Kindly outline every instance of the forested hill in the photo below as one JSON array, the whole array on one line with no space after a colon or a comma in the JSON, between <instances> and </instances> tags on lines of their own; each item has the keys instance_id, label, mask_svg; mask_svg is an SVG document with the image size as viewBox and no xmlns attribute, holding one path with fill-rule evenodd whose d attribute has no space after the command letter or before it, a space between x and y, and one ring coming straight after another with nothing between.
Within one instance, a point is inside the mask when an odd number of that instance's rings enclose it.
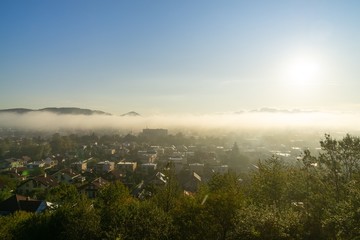
<instances>
[{"instance_id":1,"label":"forested hill","mask_svg":"<svg viewBox=\"0 0 360 240\"><path fill-rule=\"evenodd\" d=\"M7 109L0 110L0 113L16 113L21 114L33 112L48 112L58 114L62 114L81 115L110 115L112 114L101 111L97 110L86 109L71 107L62 107L58 108L54 107L50 107L48 108L38 109L36 110L23 108L19 108Z\"/></svg>"}]
</instances>

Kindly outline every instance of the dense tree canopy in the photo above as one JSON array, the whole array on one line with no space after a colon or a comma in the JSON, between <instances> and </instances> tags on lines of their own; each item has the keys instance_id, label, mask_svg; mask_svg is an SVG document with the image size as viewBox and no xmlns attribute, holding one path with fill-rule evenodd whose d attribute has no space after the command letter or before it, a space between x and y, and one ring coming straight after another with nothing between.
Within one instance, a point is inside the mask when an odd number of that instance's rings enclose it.
<instances>
[{"instance_id":1,"label":"dense tree canopy","mask_svg":"<svg viewBox=\"0 0 360 240\"><path fill-rule=\"evenodd\" d=\"M213 175L212 179L202 184L196 193L185 194L177 183L170 166L167 170L166 177L167 183L161 186L157 186L147 198L141 200L132 196L127 188L121 182L114 182L101 189L96 199L91 200L80 194L70 185L61 185L46 192L45 198L55 204L53 209L41 214L33 214L22 212L0 217L0 239L154 239L354 239L360 235L360 184L360 139L347 134L342 140L333 139L330 135L326 135L320 142L321 152L316 156L306 149L298 163L289 165L280 158L274 156L260 161L252 171L240 176L234 173ZM54 141L61 141L58 136L54 136Z\"/></svg>"}]
</instances>

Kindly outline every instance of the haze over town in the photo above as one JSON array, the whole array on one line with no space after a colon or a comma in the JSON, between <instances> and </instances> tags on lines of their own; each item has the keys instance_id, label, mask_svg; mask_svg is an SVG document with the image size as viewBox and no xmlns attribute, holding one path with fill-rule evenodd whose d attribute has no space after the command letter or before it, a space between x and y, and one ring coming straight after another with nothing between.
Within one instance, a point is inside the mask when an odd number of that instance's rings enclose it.
<instances>
[{"instance_id":1,"label":"haze over town","mask_svg":"<svg viewBox=\"0 0 360 240\"><path fill-rule=\"evenodd\" d=\"M360 129L360 124L356 120L360 115L356 113L307 112L278 112L256 111L254 112L228 113L207 115L170 115L130 116L102 115L98 114L88 115L59 114L48 112L10 113L0 112L0 128L13 128L23 130L32 130L54 132L65 130L88 130L86 131L108 130L112 129L126 133L132 132L139 133L144 128L166 128L175 134L177 131L218 135L222 135L227 133L236 131L240 132L249 131L255 132L268 131L291 130L325 132L358 132Z\"/></svg>"}]
</instances>

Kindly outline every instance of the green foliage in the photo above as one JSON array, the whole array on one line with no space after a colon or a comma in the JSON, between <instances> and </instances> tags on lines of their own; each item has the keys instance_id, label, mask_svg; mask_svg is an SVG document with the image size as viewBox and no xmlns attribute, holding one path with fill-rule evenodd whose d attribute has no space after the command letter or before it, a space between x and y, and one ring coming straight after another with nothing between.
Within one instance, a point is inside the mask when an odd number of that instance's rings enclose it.
<instances>
[{"instance_id":1,"label":"green foliage","mask_svg":"<svg viewBox=\"0 0 360 240\"><path fill-rule=\"evenodd\" d=\"M320 155L318 161L323 167L326 174L327 178L326 180L330 182L332 188L330 189L334 195L337 201L338 201L347 194L345 190L345 184L352 180L353 180L354 176L359 173L360 167L360 140L358 137L354 137L348 134L340 141L334 139L327 133L324 140L320 141L320 144L323 151Z\"/></svg>"},{"instance_id":2,"label":"green foliage","mask_svg":"<svg viewBox=\"0 0 360 240\"><path fill-rule=\"evenodd\" d=\"M209 191L208 196L204 205L209 216L212 221L212 227L216 229L217 237L219 239L226 239L233 230L234 226L234 221L236 210L242 207L243 202L243 198L239 180L237 176L232 173L223 175L215 174L208 184Z\"/></svg>"},{"instance_id":3,"label":"green foliage","mask_svg":"<svg viewBox=\"0 0 360 240\"><path fill-rule=\"evenodd\" d=\"M4 186L3 189L0 190L0 202L8 198L12 195L13 190L16 188L17 182L16 180L4 175L0 175L0 183Z\"/></svg>"},{"instance_id":4,"label":"green foliage","mask_svg":"<svg viewBox=\"0 0 360 240\"><path fill-rule=\"evenodd\" d=\"M67 205L60 206L54 211L47 212L42 214L33 214L20 224L14 235L14 239L65 239L99 239L100 235L100 219L90 201L81 196L73 206Z\"/></svg>"},{"instance_id":5,"label":"green foliage","mask_svg":"<svg viewBox=\"0 0 360 240\"><path fill-rule=\"evenodd\" d=\"M343 199L335 204L333 208L327 209L327 216L324 221L324 225L327 233L330 233L333 238L340 239L354 239L358 236L360 236L360 228L359 224L360 220L360 190L357 181L350 181L346 187L349 193L348 197Z\"/></svg>"},{"instance_id":6,"label":"green foliage","mask_svg":"<svg viewBox=\"0 0 360 240\"><path fill-rule=\"evenodd\" d=\"M76 203L76 202L79 198L80 197L76 187L74 185L66 184L61 184L58 186L50 189L46 194L45 199L50 202L61 205L70 204L70 205Z\"/></svg>"},{"instance_id":7,"label":"green foliage","mask_svg":"<svg viewBox=\"0 0 360 240\"><path fill-rule=\"evenodd\" d=\"M51 141L50 140L50 144L52 151L52 153L57 154L64 154L74 149L75 143L69 136L61 136L61 135L57 133L53 135Z\"/></svg>"},{"instance_id":8,"label":"green foliage","mask_svg":"<svg viewBox=\"0 0 360 240\"><path fill-rule=\"evenodd\" d=\"M131 205L136 200L131 197L127 188L123 184L119 182L115 182L108 185L101 189L98 194L95 203L95 207L98 211L101 221L102 235L107 239L115 239L120 237L121 240L125 231L125 227L127 212L128 205Z\"/></svg>"},{"instance_id":9,"label":"green foliage","mask_svg":"<svg viewBox=\"0 0 360 240\"><path fill-rule=\"evenodd\" d=\"M44 168L37 167L39 168L35 168L33 169L29 172L31 176L35 176L44 175L45 173L45 172Z\"/></svg>"},{"instance_id":10,"label":"green foliage","mask_svg":"<svg viewBox=\"0 0 360 240\"><path fill-rule=\"evenodd\" d=\"M7 188L3 188L5 189L0 190L0 202L5 200L11 196L12 194L11 190Z\"/></svg>"},{"instance_id":11,"label":"green foliage","mask_svg":"<svg viewBox=\"0 0 360 240\"><path fill-rule=\"evenodd\" d=\"M165 173L166 184L162 186L155 187L155 193L151 200L152 201L159 207L165 211L166 212L168 212L172 210L176 205L177 201L182 194L182 191L177 180L174 172L170 165L164 173Z\"/></svg>"},{"instance_id":12,"label":"green foliage","mask_svg":"<svg viewBox=\"0 0 360 240\"><path fill-rule=\"evenodd\" d=\"M31 156L32 160L38 161L46 157L50 154L51 150L51 147L47 142L43 141L37 142L32 139L28 138L23 138L25 139L22 139L21 143L13 141L8 140L4 140L0 141L0 156L21 158L23 156Z\"/></svg>"},{"instance_id":13,"label":"green foliage","mask_svg":"<svg viewBox=\"0 0 360 240\"><path fill-rule=\"evenodd\" d=\"M302 235L304 231L302 223L302 220L304 213L289 208L285 211L279 214L275 206L263 207L259 207L254 205L250 205L241 209L237 212L234 238L239 239L248 239L252 240L261 239L303 239Z\"/></svg>"},{"instance_id":14,"label":"green foliage","mask_svg":"<svg viewBox=\"0 0 360 240\"><path fill-rule=\"evenodd\" d=\"M287 177L287 173L288 169L283 162L278 157L274 156L264 161L259 161L258 166L258 170L252 173L250 178L251 178L250 190L249 193L255 203L262 205L274 205L280 207L283 202L286 189Z\"/></svg>"},{"instance_id":15,"label":"green foliage","mask_svg":"<svg viewBox=\"0 0 360 240\"><path fill-rule=\"evenodd\" d=\"M7 138L3 139L2 137L0 140L0 158L5 157L10 150L11 145L11 141Z\"/></svg>"},{"instance_id":16,"label":"green foliage","mask_svg":"<svg viewBox=\"0 0 360 240\"><path fill-rule=\"evenodd\" d=\"M325 139L320 142L322 150L316 158L306 149L299 165L287 165L280 158L274 157L259 161L258 169L241 177L233 173L221 175L216 173L208 182L203 184L198 192L191 195L184 195L170 166L167 168L165 185L153 188L153 193L147 200L141 201L131 196L127 188L120 182L109 184L99 191L95 200L91 201L78 193L73 185L61 185L44 193L47 200L56 203L58 207L41 214L33 214L20 212L0 218L0 239L150 239L255 239L354 239L360 235L360 174L359 170L360 148L360 138L347 135L341 140L334 139L329 135L325 135ZM106 142L113 142L117 137L97 139ZM62 141L62 136L56 135L52 139ZM73 136L69 140L76 141L77 137ZM238 151L234 145L234 153Z\"/></svg>"},{"instance_id":17,"label":"green foliage","mask_svg":"<svg viewBox=\"0 0 360 240\"><path fill-rule=\"evenodd\" d=\"M25 223L34 215L29 213L23 212L16 212L15 214L6 216L0 216L0 239L7 240L13 240L18 238L15 238L15 234L19 231L21 231L26 224Z\"/></svg>"},{"instance_id":18,"label":"green foliage","mask_svg":"<svg viewBox=\"0 0 360 240\"><path fill-rule=\"evenodd\" d=\"M61 222L63 229L60 234L62 239L99 239L101 230L100 225L100 218L97 213L93 206L92 202L81 195L82 196L76 204L72 206L67 206L61 207L55 212L53 217Z\"/></svg>"},{"instance_id":19,"label":"green foliage","mask_svg":"<svg viewBox=\"0 0 360 240\"><path fill-rule=\"evenodd\" d=\"M25 239L47 239L51 238L54 239L58 239L59 232L57 232L58 225L55 225L51 226L51 214L49 213L45 213L43 214L33 214L27 219L23 223L17 230L14 234L14 239L18 239L20 240Z\"/></svg>"},{"instance_id":20,"label":"green foliage","mask_svg":"<svg viewBox=\"0 0 360 240\"><path fill-rule=\"evenodd\" d=\"M167 239L172 229L172 220L168 214L161 209L156 206L153 202L147 201L142 202L134 202L127 207L125 227L125 231L122 235L122 238L132 240L141 239L148 240Z\"/></svg>"},{"instance_id":21,"label":"green foliage","mask_svg":"<svg viewBox=\"0 0 360 240\"><path fill-rule=\"evenodd\" d=\"M175 229L172 233L171 239L178 239L180 240L185 239L189 240L204 239L212 239L217 234L215 228L209 228L209 226L213 226L213 219L207 210L207 206L201 204L201 199L196 199L192 197L182 197L178 202L176 206L171 213Z\"/></svg>"},{"instance_id":22,"label":"green foliage","mask_svg":"<svg viewBox=\"0 0 360 240\"><path fill-rule=\"evenodd\" d=\"M171 218L162 209L158 207L152 202L148 201L140 202L131 197L126 187L117 181L105 187L99 192L95 205L101 219L102 237L106 239L167 239L172 225L171 222Z\"/></svg>"}]
</instances>

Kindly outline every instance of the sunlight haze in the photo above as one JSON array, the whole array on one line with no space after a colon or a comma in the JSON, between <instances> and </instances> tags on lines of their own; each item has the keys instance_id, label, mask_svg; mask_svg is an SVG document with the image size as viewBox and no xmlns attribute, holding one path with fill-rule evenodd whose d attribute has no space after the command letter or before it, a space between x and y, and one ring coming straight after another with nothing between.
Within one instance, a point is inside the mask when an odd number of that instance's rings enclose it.
<instances>
[{"instance_id":1,"label":"sunlight haze","mask_svg":"<svg viewBox=\"0 0 360 240\"><path fill-rule=\"evenodd\" d=\"M6 1L0 2L0 109L12 108L77 107L97 109L116 114L135 111L145 115L160 114L210 114L220 112L232 112L270 107L291 109L355 111L359 110L360 97L358 93L360 70L360 27L360 1L139 1Z\"/></svg>"}]
</instances>

